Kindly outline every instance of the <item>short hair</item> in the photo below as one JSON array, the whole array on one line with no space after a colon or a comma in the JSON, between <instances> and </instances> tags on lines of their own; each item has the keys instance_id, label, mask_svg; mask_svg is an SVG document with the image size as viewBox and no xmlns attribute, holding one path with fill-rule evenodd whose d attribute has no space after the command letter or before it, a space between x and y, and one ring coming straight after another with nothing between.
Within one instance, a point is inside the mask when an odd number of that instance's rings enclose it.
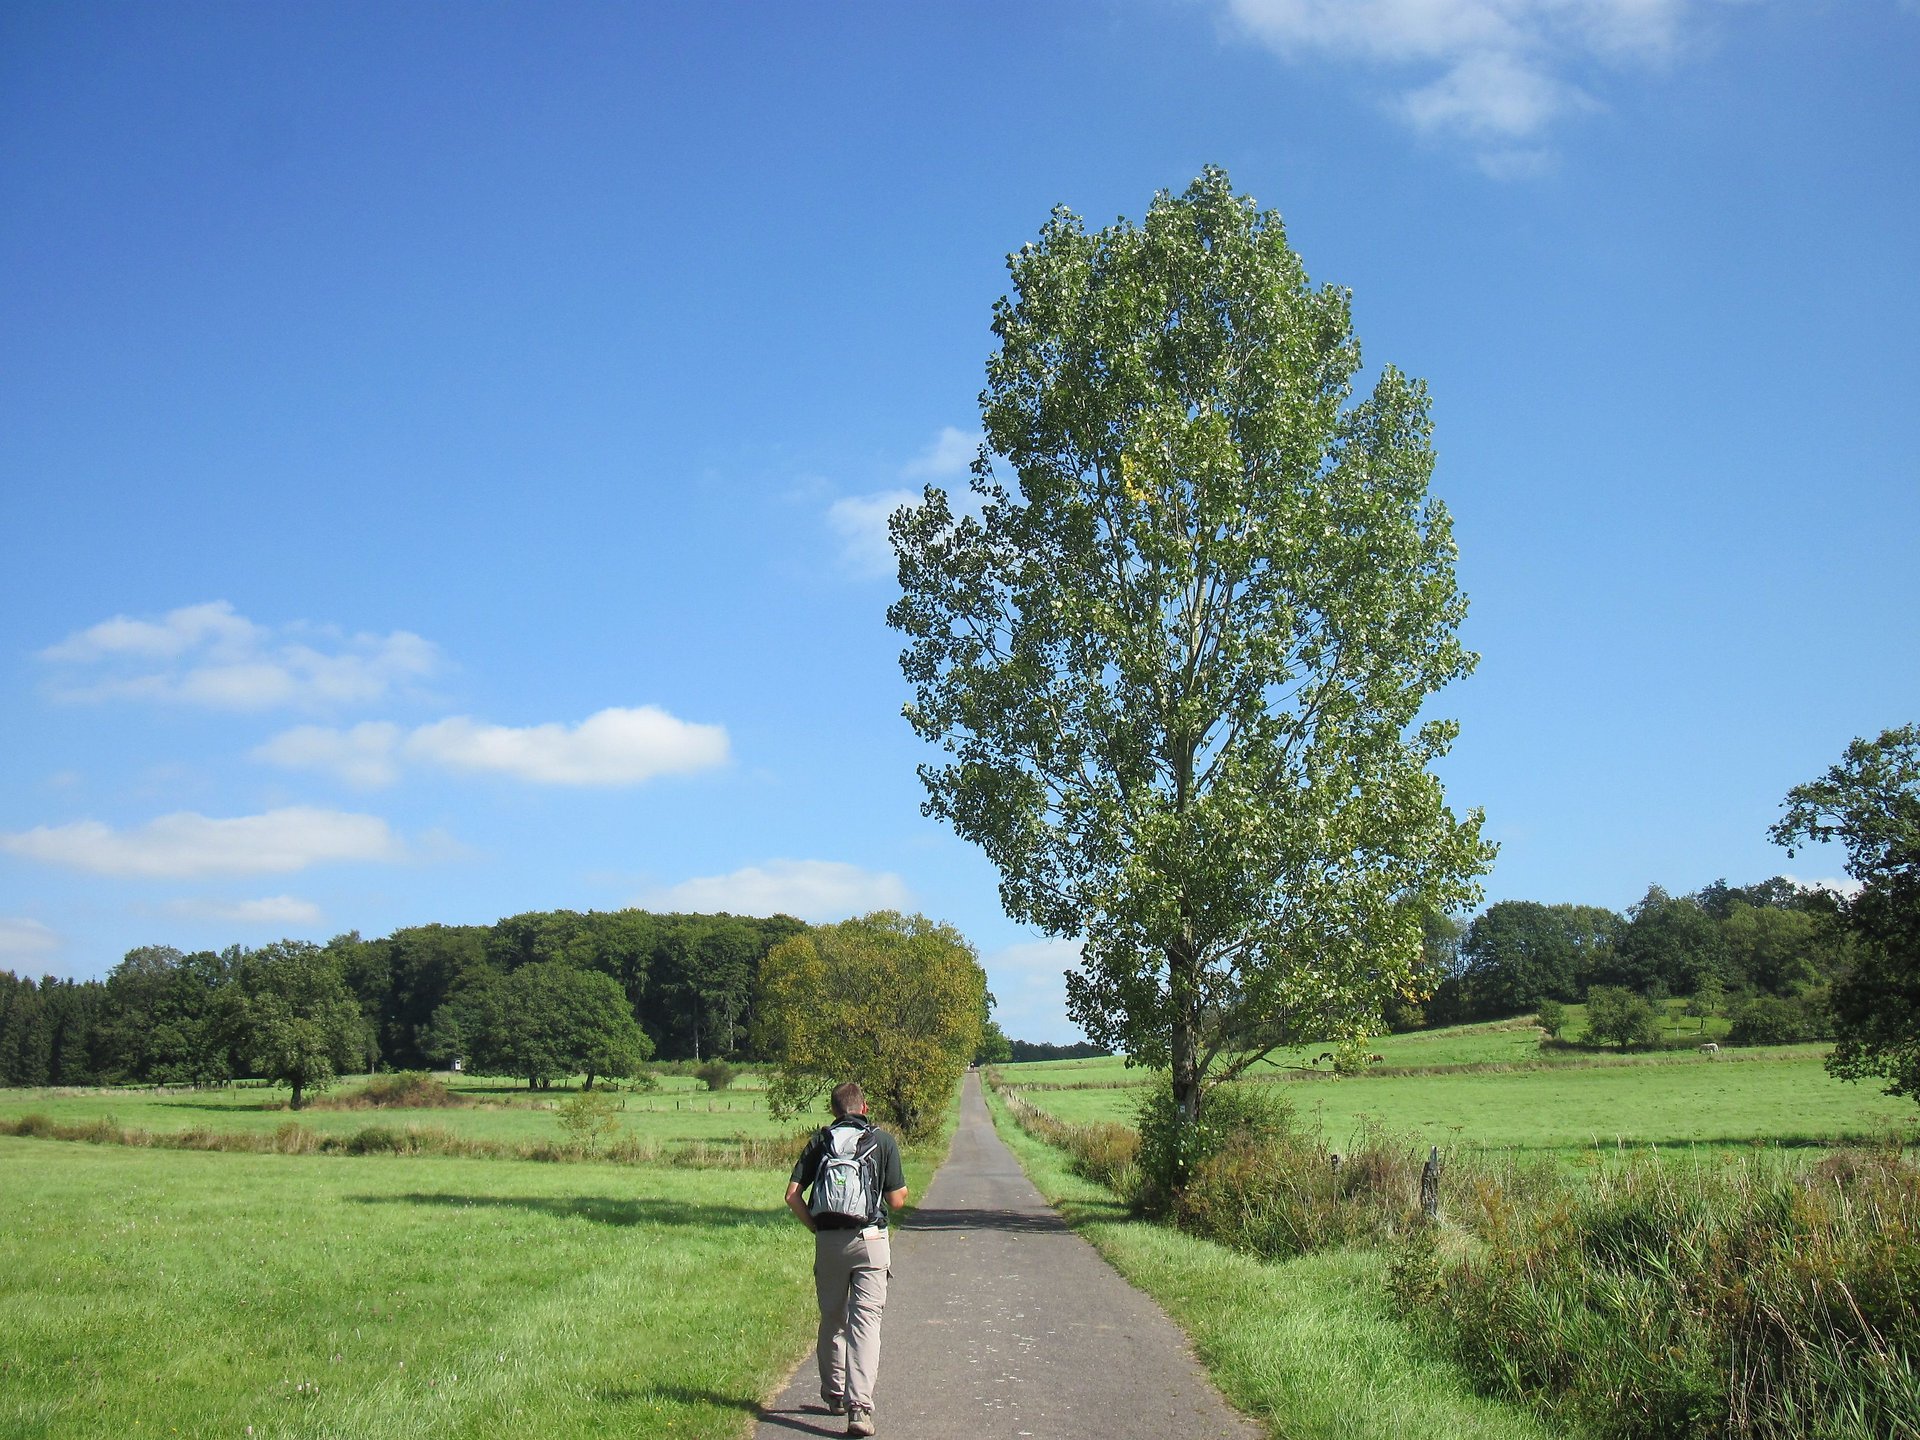
<instances>
[{"instance_id":1,"label":"short hair","mask_svg":"<svg viewBox=\"0 0 1920 1440\"><path fill-rule=\"evenodd\" d=\"M863 1089L857 1082L848 1081L834 1088L831 1094L831 1107L836 1118L842 1118L859 1112L865 1104L865 1097Z\"/></svg>"}]
</instances>

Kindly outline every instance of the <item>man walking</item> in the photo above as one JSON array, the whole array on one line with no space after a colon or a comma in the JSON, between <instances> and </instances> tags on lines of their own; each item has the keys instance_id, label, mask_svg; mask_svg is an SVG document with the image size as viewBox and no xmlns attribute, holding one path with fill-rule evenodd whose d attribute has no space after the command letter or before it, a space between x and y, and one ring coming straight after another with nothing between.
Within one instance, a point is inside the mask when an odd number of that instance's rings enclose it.
<instances>
[{"instance_id":1,"label":"man walking","mask_svg":"<svg viewBox=\"0 0 1920 1440\"><path fill-rule=\"evenodd\" d=\"M816 1237L814 1271L820 1315L817 1357L822 1398L831 1413L846 1413L848 1436L874 1436L873 1395L890 1261L888 1212L904 1204L908 1195L897 1141L867 1119L868 1106L861 1087L851 1080L833 1089L831 1100L835 1121L813 1136L792 1171L785 1203Z\"/></svg>"}]
</instances>

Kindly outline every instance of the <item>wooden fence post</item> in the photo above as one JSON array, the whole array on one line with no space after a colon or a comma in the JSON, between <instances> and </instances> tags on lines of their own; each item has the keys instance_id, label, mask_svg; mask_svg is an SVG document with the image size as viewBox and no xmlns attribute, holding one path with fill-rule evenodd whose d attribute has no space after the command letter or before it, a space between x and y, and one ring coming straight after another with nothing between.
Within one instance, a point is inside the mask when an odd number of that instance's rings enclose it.
<instances>
[{"instance_id":1,"label":"wooden fence post","mask_svg":"<svg viewBox=\"0 0 1920 1440\"><path fill-rule=\"evenodd\" d=\"M1440 1154L1437 1146L1433 1146L1422 1170L1420 1189L1421 1207L1429 1221L1437 1220L1439 1208L1439 1182L1441 1170Z\"/></svg>"}]
</instances>

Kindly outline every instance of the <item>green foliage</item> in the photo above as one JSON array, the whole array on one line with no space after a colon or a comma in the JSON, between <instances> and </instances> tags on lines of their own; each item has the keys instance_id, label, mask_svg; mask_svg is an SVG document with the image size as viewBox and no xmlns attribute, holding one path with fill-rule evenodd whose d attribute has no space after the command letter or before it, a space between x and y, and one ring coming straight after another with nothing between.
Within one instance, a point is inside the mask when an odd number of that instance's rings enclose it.
<instances>
[{"instance_id":1,"label":"green foliage","mask_svg":"<svg viewBox=\"0 0 1920 1440\"><path fill-rule=\"evenodd\" d=\"M1536 1006L1536 1013L1539 1026L1550 1037L1558 1037L1565 1023L1565 1008L1559 1001L1552 999L1541 999Z\"/></svg>"},{"instance_id":2,"label":"green foliage","mask_svg":"<svg viewBox=\"0 0 1920 1440\"><path fill-rule=\"evenodd\" d=\"M1660 1043L1661 1033L1658 1013L1648 1000L1621 987L1595 986L1589 989L1586 999L1586 1041L1593 1044L1614 1044L1623 1048L1652 1046Z\"/></svg>"},{"instance_id":3,"label":"green foliage","mask_svg":"<svg viewBox=\"0 0 1920 1440\"><path fill-rule=\"evenodd\" d=\"M584 1146L590 1153L597 1150L601 1141L617 1133L620 1128L619 1103L610 1092L603 1088L599 1090L584 1089L565 1098L555 1107L558 1122L574 1143Z\"/></svg>"},{"instance_id":4,"label":"green foliage","mask_svg":"<svg viewBox=\"0 0 1920 1440\"><path fill-rule=\"evenodd\" d=\"M1290 1133L1294 1122L1291 1104L1270 1086L1232 1084L1209 1087L1198 1119L1187 1120L1177 1100L1170 1076L1162 1075L1145 1089L1135 1119L1140 1137L1136 1185L1129 1199L1143 1213L1156 1216L1170 1213L1181 1190L1210 1159L1228 1150L1242 1151L1271 1145Z\"/></svg>"},{"instance_id":5,"label":"green foliage","mask_svg":"<svg viewBox=\"0 0 1920 1440\"><path fill-rule=\"evenodd\" d=\"M1350 404L1360 357L1344 290L1312 287L1280 224L1210 168L1181 195L1157 195L1144 221L1090 233L1064 208L1009 263L1014 293L997 304L973 486L983 508L962 514L937 487L891 520L902 590L888 621L907 635L908 721L948 757L921 770L929 810L983 849L1000 871L1007 912L1052 934L1084 937L1082 968L1068 977L1070 1011L1093 1040L1172 1074L1184 1115L1194 1117L1209 1077L1224 1078L1307 1029L1364 1032L1389 993L1410 989L1421 960L1421 913L1469 904L1491 856L1477 814L1455 819L1430 768L1456 735L1452 722L1418 718L1432 693L1473 667L1456 634L1466 603L1456 587L1450 517L1426 489L1433 462L1425 387L1387 366L1366 398Z\"/></svg>"},{"instance_id":6,"label":"green foliage","mask_svg":"<svg viewBox=\"0 0 1920 1440\"><path fill-rule=\"evenodd\" d=\"M1771 830L1773 840L1788 847L1838 839L1848 851L1847 871L1862 888L1837 907L1852 942L1848 964L1835 978L1830 999L1837 1043L1827 1065L1832 1073L1846 1079L1884 1078L1887 1092L1920 1100L1920 726L1887 730L1874 740L1856 739L1820 779L1792 788L1787 797L1787 814Z\"/></svg>"},{"instance_id":7,"label":"green foliage","mask_svg":"<svg viewBox=\"0 0 1920 1440\"><path fill-rule=\"evenodd\" d=\"M365 1029L359 1009L346 988L337 957L308 942L280 941L247 955L241 967L238 1021L242 1045L256 1073L292 1087L291 1109L300 1109L308 1092L329 1089L339 1072L353 1063L364 1045Z\"/></svg>"},{"instance_id":8,"label":"green foliage","mask_svg":"<svg viewBox=\"0 0 1920 1440\"><path fill-rule=\"evenodd\" d=\"M480 1073L511 1074L527 1079L530 1088L550 1086L554 1080L582 1072L590 1089L595 1078L629 1076L651 1053L651 1043L634 1020L623 990L610 976L578 969L562 959L526 964L502 980L485 979L471 986L448 1008L443 1024L471 1044L471 1067Z\"/></svg>"},{"instance_id":9,"label":"green foliage","mask_svg":"<svg viewBox=\"0 0 1920 1440\"><path fill-rule=\"evenodd\" d=\"M979 1043L986 981L973 949L953 927L918 916L882 911L797 935L773 948L761 966L760 1016L762 1048L778 1058L767 1098L776 1115L797 1115L836 1083L859 1081L877 1118L898 1128L907 1140L918 1140L935 1129Z\"/></svg>"},{"instance_id":10,"label":"green foliage","mask_svg":"<svg viewBox=\"0 0 1920 1440\"><path fill-rule=\"evenodd\" d=\"M979 1064L996 1064L1010 1062L1013 1058L1013 1045L997 1022L988 1017L983 1021L980 1041L974 1059Z\"/></svg>"},{"instance_id":11,"label":"green foliage","mask_svg":"<svg viewBox=\"0 0 1920 1440\"><path fill-rule=\"evenodd\" d=\"M717 1057L706 1061L696 1068L694 1074L706 1087L710 1092L717 1092L726 1090L734 1080L736 1073L733 1067L726 1061Z\"/></svg>"},{"instance_id":12,"label":"green foliage","mask_svg":"<svg viewBox=\"0 0 1920 1440\"><path fill-rule=\"evenodd\" d=\"M1733 1009L1727 1042L1736 1046L1786 1044L1831 1037L1833 1025L1824 991L1813 991L1790 999L1770 996L1756 996L1742 1002Z\"/></svg>"},{"instance_id":13,"label":"green foliage","mask_svg":"<svg viewBox=\"0 0 1920 1440\"><path fill-rule=\"evenodd\" d=\"M1444 1237L1417 1232L1393 1271L1400 1296L1489 1391L1528 1400L1596 1437L1747 1437L1788 1440L1817 1436L1860 1440L1910 1432L1920 1412L1920 1325L1910 1292L1920 1268L1920 1171L1893 1155L1842 1151L1800 1176L1764 1158L1709 1169L1636 1161L1562 1188L1547 1205L1489 1191L1475 1226L1478 1244L1443 1251Z\"/></svg>"}]
</instances>

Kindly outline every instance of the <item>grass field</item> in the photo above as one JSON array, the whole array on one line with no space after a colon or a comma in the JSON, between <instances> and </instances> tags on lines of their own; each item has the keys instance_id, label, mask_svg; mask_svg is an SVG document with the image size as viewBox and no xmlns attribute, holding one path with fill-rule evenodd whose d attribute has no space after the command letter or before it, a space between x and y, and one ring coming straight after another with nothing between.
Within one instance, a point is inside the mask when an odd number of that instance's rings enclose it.
<instances>
[{"instance_id":1,"label":"grass field","mask_svg":"<svg viewBox=\"0 0 1920 1440\"><path fill-rule=\"evenodd\" d=\"M1554 1051L1542 1062L1532 1027L1474 1026L1375 1040L1387 1063L1373 1072L1347 1078L1303 1077L1277 1086L1303 1122L1320 1125L1337 1146L1370 1122L1425 1143L1574 1153L1598 1146L1738 1146L1913 1138L1919 1113L1910 1102L1883 1096L1877 1087L1836 1081L1822 1069L1823 1045L1724 1051L1711 1061L1690 1050L1613 1057ZM1026 1088L1032 1101L1065 1121L1131 1121L1148 1075L1114 1058L996 1067L1007 1083ZM1268 1066L1262 1078L1291 1073Z\"/></svg>"},{"instance_id":2,"label":"grass field","mask_svg":"<svg viewBox=\"0 0 1920 1440\"><path fill-rule=\"evenodd\" d=\"M0 1089L0 1122L40 1113L60 1124L79 1124L110 1118L123 1126L161 1133L202 1126L218 1131L273 1131L292 1120L320 1134L349 1135L370 1125L432 1125L465 1137L515 1145L562 1139L554 1107L572 1091L528 1092L525 1088L466 1078L450 1087L466 1104L449 1108L411 1109L392 1107L352 1110L307 1107L296 1113L286 1108L287 1090L253 1086L192 1090L116 1089ZM725 1140L736 1136L781 1137L795 1134L801 1122L775 1120L769 1115L755 1076L717 1094L691 1078L666 1076L655 1093L615 1092L623 1129L665 1143ZM349 1077L321 1100L349 1095L365 1077Z\"/></svg>"},{"instance_id":3,"label":"grass field","mask_svg":"<svg viewBox=\"0 0 1920 1440\"><path fill-rule=\"evenodd\" d=\"M253 1155L0 1136L0 1433L8 1437L221 1436L322 1440L383 1440L387 1437L730 1437L745 1434L766 1395L811 1343L811 1248L780 1202L786 1166L740 1169L421 1156ZM261 1110L258 1090L183 1095L0 1093L6 1114L47 1113L68 1122L112 1112L122 1125L161 1127L171 1115L222 1130L286 1123L289 1112ZM557 1141L556 1117L523 1104L496 1109L302 1111L301 1124L356 1127L422 1122L473 1128L485 1138L512 1138L526 1125ZM746 1109L705 1111L705 1090L680 1095L684 1107L628 1111L632 1130L647 1139L700 1139L712 1125L790 1136L798 1127ZM910 1186L923 1190L952 1130L905 1153Z\"/></svg>"}]
</instances>

